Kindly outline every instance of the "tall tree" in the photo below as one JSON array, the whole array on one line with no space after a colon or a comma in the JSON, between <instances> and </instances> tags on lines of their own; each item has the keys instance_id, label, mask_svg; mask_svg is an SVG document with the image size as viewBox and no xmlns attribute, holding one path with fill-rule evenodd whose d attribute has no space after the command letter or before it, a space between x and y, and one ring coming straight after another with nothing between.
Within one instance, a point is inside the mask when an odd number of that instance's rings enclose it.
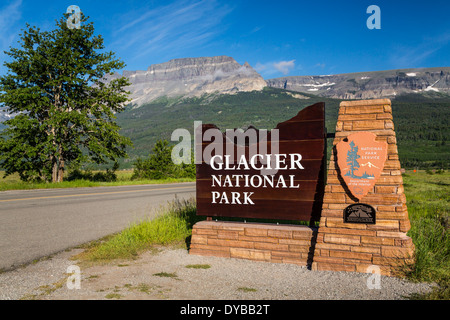
<instances>
[{"instance_id":1,"label":"tall tree","mask_svg":"<svg viewBox=\"0 0 450 320\"><path fill-rule=\"evenodd\" d=\"M123 110L129 94L124 88L130 83L123 77L107 82L105 76L123 68L125 64L115 57L115 53L104 51L104 41L101 35L94 35L94 24L81 14L81 26L77 29L68 27L68 14L64 14L53 31L42 31L38 28L28 25L20 36L20 48L12 48L6 52L12 62L4 62L9 72L0 78L0 108L17 116L5 122L7 126L0 141L0 167L6 170L6 175L18 172L23 180L41 179L46 181L59 182L63 181L64 170L71 161L78 160L83 156L97 163L106 163L111 160L126 156L126 147L131 144L130 139L120 136L115 114Z\"/></svg>"}]
</instances>

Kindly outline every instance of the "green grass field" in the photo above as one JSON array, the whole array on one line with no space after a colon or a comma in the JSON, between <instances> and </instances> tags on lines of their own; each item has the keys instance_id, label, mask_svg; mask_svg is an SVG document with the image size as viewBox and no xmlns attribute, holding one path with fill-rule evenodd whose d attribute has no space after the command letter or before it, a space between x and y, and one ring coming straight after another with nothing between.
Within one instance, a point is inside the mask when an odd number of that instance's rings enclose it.
<instances>
[{"instance_id":1,"label":"green grass field","mask_svg":"<svg viewBox=\"0 0 450 320\"><path fill-rule=\"evenodd\" d=\"M59 188L71 188L90 187L113 186L132 185L155 184L160 184L184 182L190 182L195 181L195 179L185 178L170 178L158 180L132 180L131 177L134 171L130 170L126 170L122 171L117 171L117 180L113 182L101 182L86 180L81 180L65 181L61 183L42 183L25 182L21 181L19 175L15 174L4 178L3 172L0 171L0 191L15 190L42 189Z\"/></svg>"},{"instance_id":2,"label":"green grass field","mask_svg":"<svg viewBox=\"0 0 450 320\"><path fill-rule=\"evenodd\" d=\"M427 296L417 298L444 299L450 299L450 240L449 231L450 223L449 219L450 211L450 172L436 173L422 171L418 172L407 171L403 177L408 209L411 225L411 229L408 234L412 238L416 248L415 265L413 269L407 273L407 277L412 280L417 281L435 282L440 285L440 289Z\"/></svg>"}]
</instances>

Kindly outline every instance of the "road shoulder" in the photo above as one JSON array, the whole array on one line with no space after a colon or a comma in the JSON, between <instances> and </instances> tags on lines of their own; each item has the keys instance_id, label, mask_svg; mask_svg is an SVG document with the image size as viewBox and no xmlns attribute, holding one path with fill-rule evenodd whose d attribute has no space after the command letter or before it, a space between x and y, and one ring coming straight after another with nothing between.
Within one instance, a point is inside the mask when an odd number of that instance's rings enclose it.
<instances>
[{"instance_id":1,"label":"road shoulder","mask_svg":"<svg viewBox=\"0 0 450 320\"><path fill-rule=\"evenodd\" d=\"M288 264L280 264L214 257L204 257L191 255L184 249L166 247L156 251L149 251L141 254L137 260L115 261L105 265L84 266L72 258L84 249L65 251L33 264L0 274L0 299L7 300L29 299L46 300L108 300L112 299L127 300L343 300L395 300L404 299L415 293L422 293L431 289L431 285L424 283L415 283L395 278L381 276L380 289L370 289L368 285L370 275L366 274L337 272L311 271L306 268ZM78 266L80 273L80 288L74 288L76 272L71 274Z\"/></svg>"}]
</instances>

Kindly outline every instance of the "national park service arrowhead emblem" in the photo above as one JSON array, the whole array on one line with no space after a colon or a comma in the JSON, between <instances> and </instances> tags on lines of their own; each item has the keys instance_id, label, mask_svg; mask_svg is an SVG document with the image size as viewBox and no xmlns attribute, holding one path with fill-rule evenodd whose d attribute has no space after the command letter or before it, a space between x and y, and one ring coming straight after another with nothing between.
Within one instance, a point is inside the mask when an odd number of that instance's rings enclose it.
<instances>
[{"instance_id":1,"label":"national park service arrowhead emblem","mask_svg":"<svg viewBox=\"0 0 450 320\"><path fill-rule=\"evenodd\" d=\"M372 188L380 176L384 166L387 156L387 143L375 141L376 135L370 132L360 132L350 135L336 145L337 153L337 161L341 175L352 195L361 200Z\"/></svg>"}]
</instances>

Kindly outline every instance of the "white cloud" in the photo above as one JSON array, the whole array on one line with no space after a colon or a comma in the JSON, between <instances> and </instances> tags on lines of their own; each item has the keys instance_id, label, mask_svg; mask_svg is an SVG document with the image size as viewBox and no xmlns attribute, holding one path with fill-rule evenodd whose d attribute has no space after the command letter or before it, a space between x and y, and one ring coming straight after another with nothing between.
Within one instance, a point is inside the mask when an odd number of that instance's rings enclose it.
<instances>
[{"instance_id":1,"label":"white cloud","mask_svg":"<svg viewBox=\"0 0 450 320\"><path fill-rule=\"evenodd\" d=\"M244 38L252 35L259 32L259 31L263 29L263 27L257 26L255 27L250 31L242 34L241 37Z\"/></svg>"},{"instance_id":2,"label":"white cloud","mask_svg":"<svg viewBox=\"0 0 450 320\"><path fill-rule=\"evenodd\" d=\"M123 22L123 25L119 25L113 33L115 42L110 45L115 48L119 47L125 50L133 50L135 58L154 52L163 53L174 55L178 52L182 52L187 49L203 46L212 40L215 36L224 31L226 27L222 22L223 18L230 13L232 9L228 5L220 4L214 0L178 0L167 5L154 8L142 8L138 11L131 11L124 14L117 20Z\"/></svg>"},{"instance_id":3,"label":"white cloud","mask_svg":"<svg viewBox=\"0 0 450 320\"><path fill-rule=\"evenodd\" d=\"M291 70L295 68L295 60L291 60L289 61L281 61L273 64L273 65L275 68L276 69L285 75L287 75Z\"/></svg>"},{"instance_id":4,"label":"white cloud","mask_svg":"<svg viewBox=\"0 0 450 320\"><path fill-rule=\"evenodd\" d=\"M17 29L16 22L21 19L21 12L20 8L22 4L22 0L16 0L11 2L6 6L0 9L0 49L6 50L8 46L12 43L13 39L17 36Z\"/></svg>"},{"instance_id":5,"label":"white cloud","mask_svg":"<svg viewBox=\"0 0 450 320\"><path fill-rule=\"evenodd\" d=\"M22 14L21 10L22 0L14 0L16 1L11 1L5 6L0 8L0 62L0 75L5 73L7 69L3 66L3 62L7 57L4 53L4 51L9 51L9 47L13 44L13 41L17 38L20 31L20 27L17 22L22 18Z\"/></svg>"},{"instance_id":6,"label":"white cloud","mask_svg":"<svg viewBox=\"0 0 450 320\"><path fill-rule=\"evenodd\" d=\"M255 70L263 75L263 77L269 77L281 72L282 74L286 75L291 72L294 68L299 69L299 66L296 66L295 61L297 60L292 60L288 61L275 61L264 63L256 63L255 67L254 68Z\"/></svg>"},{"instance_id":7,"label":"white cloud","mask_svg":"<svg viewBox=\"0 0 450 320\"><path fill-rule=\"evenodd\" d=\"M325 63L318 63L313 67L317 67L323 69L327 66L326 65Z\"/></svg>"},{"instance_id":8,"label":"white cloud","mask_svg":"<svg viewBox=\"0 0 450 320\"><path fill-rule=\"evenodd\" d=\"M394 68L404 68L419 67L429 59L431 58L433 54L440 50L445 46L447 46L450 42L450 34L448 31L437 36L425 39L420 43L413 47L410 46L398 45L390 51L392 52L389 59Z\"/></svg>"},{"instance_id":9,"label":"white cloud","mask_svg":"<svg viewBox=\"0 0 450 320\"><path fill-rule=\"evenodd\" d=\"M254 68L257 72L261 72L267 69L268 67L268 65L266 64L262 64L259 62L257 62Z\"/></svg>"}]
</instances>

